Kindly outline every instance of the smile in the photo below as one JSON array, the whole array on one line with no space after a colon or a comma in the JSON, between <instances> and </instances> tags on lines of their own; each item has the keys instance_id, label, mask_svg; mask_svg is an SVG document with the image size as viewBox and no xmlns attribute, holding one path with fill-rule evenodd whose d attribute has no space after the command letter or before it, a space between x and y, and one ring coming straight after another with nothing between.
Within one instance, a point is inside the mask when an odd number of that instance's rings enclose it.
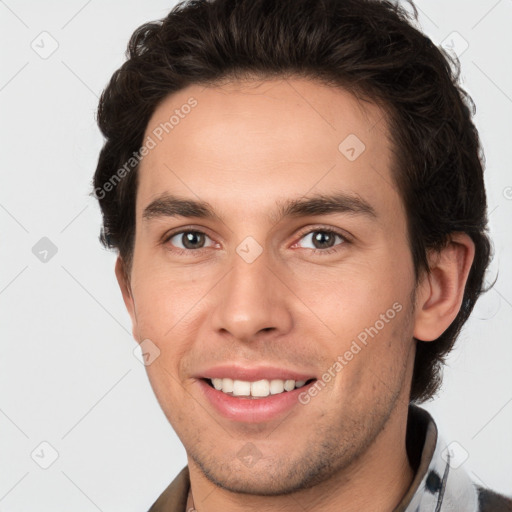
<instances>
[{"instance_id":1,"label":"smile","mask_svg":"<svg viewBox=\"0 0 512 512\"><path fill-rule=\"evenodd\" d=\"M212 379L206 379L209 384L217 390L234 397L259 398L264 398L273 395L277 395L298 389L313 381L315 379L303 380L298 380L288 379L284 380L280 379L262 379L255 381L236 380L229 378L214 378Z\"/></svg>"}]
</instances>

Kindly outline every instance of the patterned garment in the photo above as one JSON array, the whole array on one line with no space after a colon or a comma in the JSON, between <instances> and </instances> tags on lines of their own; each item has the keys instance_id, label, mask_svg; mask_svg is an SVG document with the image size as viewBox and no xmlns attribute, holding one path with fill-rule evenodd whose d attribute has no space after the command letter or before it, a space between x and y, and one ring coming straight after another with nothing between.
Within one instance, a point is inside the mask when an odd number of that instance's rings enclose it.
<instances>
[{"instance_id":1,"label":"patterned garment","mask_svg":"<svg viewBox=\"0 0 512 512\"><path fill-rule=\"evenodd\" d=\"M480 487L469 478L459 453L457 454L453 444L447 445L439 435L435 422L427 411L412 404L409 409L409 415L407 427L407 452L415 472L415 476L407 492L393 512L512 512L512 499ZM151 507L149 512L195 512L193 499L191 494L188 467L185 467Z\"/></svg>"},{"instance_id":2,"label":"patterned garment","mask_svg":"<svg viewBox=\"0 0 512 512\"><path fill-rule=\"evenodd\" d=\"M432 445L431 437L437 438L434 451L425 471L422 470L423 477L405 511L410 512L445 512L452 511L479 512L478 488L471 480L465 470L454 461L454 455L441 437L437 436L437 429L432 419L428 426L425 448Z\"/></svg>"},{"instance_id":3,"label":"patterned garment","mask_svg":"<svg viewBox=\"0 0 512 512\"><path fill-rule=\"evenodd\" d=\"M463 467L464 456L458 458L453 447L462 449L458 443L447 445L442 437L438 435L437 427L433 419L425 410L415 406L410 406L409 423L419 428L426 423L426 429L420 465L409 491L394 512L508 512L512 511L512 500L488 490L482 488L473 482Z\"/></svg>"}]
</instances>

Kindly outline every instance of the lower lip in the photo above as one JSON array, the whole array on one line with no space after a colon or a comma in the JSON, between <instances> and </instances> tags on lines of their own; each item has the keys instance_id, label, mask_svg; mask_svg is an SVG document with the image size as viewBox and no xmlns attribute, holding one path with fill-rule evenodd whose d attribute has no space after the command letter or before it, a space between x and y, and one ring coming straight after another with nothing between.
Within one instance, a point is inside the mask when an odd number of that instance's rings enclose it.
<instances>
[{"instance_id":1,"label":"lower lip","mask_svg":"<svg viewBox=\"0 0 512 512\"><path fill-rule=\"evenodd\" d=\"M212 387L205 381L201 379L197 381L206 398L215 409L223 416L234 421L254 423L269 421L289 411L296 405L302 405L299 401L299 395L309 389L309 387L316 382L314 381L300 388L263 398L235 397L219 391Z\"/></svg>"}]
</instances>

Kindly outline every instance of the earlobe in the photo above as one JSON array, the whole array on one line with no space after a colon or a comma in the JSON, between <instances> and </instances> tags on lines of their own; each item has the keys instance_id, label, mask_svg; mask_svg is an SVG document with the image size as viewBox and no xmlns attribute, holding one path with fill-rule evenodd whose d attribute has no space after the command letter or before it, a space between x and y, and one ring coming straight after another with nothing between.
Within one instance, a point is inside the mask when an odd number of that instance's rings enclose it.
<instances>
[{"instance_id":1,"label":"earlobe","mask_svg":"<svg viewBox=\"0 0 512 512\"><path fill-rule=\"evenodd\" d=\"M475 247L471 238L466 233L454 233L450 236L450 240L442 250L429 255L430 273L425 272L421 279L416 292L416 301L414 338L424 341L432 341L438 338L450 325L456 317L461 307L466 283L474 257Z\"/></svg>"}]
</instances>

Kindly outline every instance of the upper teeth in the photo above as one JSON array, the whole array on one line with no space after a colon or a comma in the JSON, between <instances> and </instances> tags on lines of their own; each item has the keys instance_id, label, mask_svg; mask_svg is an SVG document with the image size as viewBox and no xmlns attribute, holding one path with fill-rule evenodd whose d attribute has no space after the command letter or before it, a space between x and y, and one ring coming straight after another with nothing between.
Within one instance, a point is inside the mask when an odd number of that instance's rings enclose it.
<instances>
[{"instance_id":1,"label":"upper teeth","mask_svg":"<svg viewBox=\"0 0 512 512\"><path fill-rule=\"evenodd\" d=\"M277 379L271 380L264 379L253 382L239 380L235 380L228 378L214 378L210 380L216 389L225 393L231 393L235 396L243 396L266 397L270 394L278 394L284 391L291 391L296 388L303 387L306 381L284 380Z\"/></svg>"}]
</instances>

